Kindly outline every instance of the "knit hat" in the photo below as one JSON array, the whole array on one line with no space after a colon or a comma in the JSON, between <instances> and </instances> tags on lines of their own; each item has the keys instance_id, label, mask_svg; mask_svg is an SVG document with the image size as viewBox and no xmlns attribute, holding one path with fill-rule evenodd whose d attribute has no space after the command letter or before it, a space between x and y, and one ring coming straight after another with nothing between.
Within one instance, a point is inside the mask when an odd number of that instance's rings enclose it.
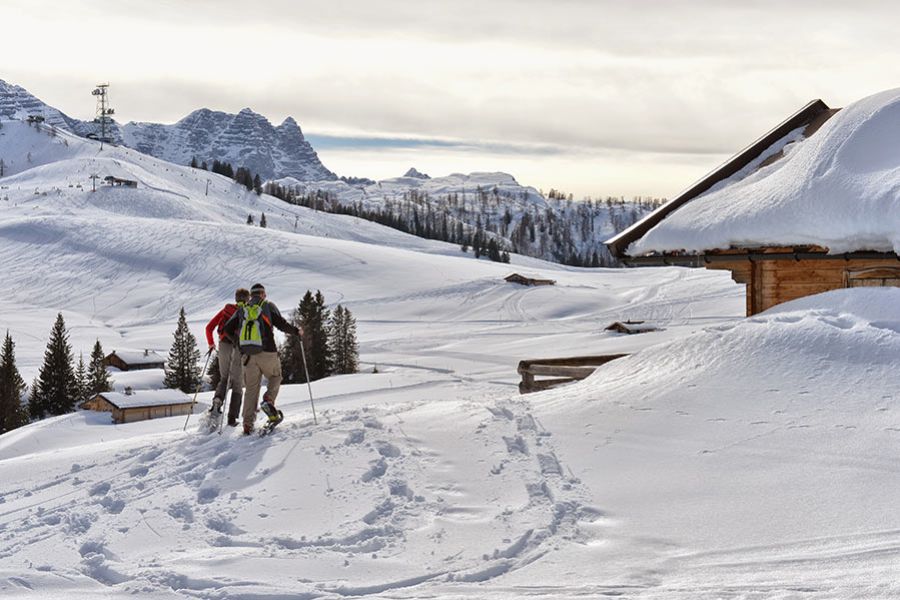
<instances>
[{"instance_id":1,"label":"knit hat","mask_svg":"<svg viewBox=\"0 0 900 600\"><path fill-rule=\"evenodd\" d=\"M261 292L265 292L265 287L260 283L256 283L254 284L253 284L250 290L252 295L259 295Z\"/></svg>"}]
</instances>

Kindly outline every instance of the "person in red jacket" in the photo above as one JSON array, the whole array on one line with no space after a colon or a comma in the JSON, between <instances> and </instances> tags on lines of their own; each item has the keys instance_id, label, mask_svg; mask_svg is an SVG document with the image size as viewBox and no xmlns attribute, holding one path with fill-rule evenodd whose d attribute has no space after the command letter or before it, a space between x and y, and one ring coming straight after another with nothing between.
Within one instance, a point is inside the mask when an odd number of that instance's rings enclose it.
<instances>
[{"instance_id":1,"label":"person in red jacket","mask_svg":"<svg viewBox=\"0 0 900 600\"><path fill-rule=\"evenodd\" d=\"M282 379L281 366L274 334L274 329L297 336L302 336L302 330L284 319L276 305L267 300L265 287L258 282L251 287L251 300L230 318L224 327L226 335L235 337L239 342L239 349L243 357L246 391L243 413L244 434L248 435L253 431L261 387L262 377L266 376L267 384L261 407L272 423L277 424L283 415L274 407Z\"/></svg>"},{"instance_id":2,"label":"person in red jacket","mask_svg":"<svg viewBox=\"0 0 900 600\"><path fill-rule=\"evenodd\" d=\"M220 379L215 391L211 411L221 413L230 380L231 386L231 397L228 409L228 425L233 427L237 425L241 409L243 390L243 375L239 347L236 339L225 332L224 326L234 314L250 300L250 292L244 288L238 288L235 293L235 304L226 304L208 323L206 327L206 336L210 351L216 348L213 337L213 331L215 330L219 341L218 348L218 360Z\"/></svg>"}]
</instances>

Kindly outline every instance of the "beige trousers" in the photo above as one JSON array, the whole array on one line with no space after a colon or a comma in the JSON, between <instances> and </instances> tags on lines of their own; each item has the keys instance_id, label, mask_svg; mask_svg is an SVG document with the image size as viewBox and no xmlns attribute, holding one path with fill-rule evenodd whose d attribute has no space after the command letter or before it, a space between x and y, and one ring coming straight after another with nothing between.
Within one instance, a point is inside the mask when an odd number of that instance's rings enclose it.
<instances>
[{"instance_id":1,"label":"beige trousers","mask_svg":"<svg viewBox=\"0 0 900 600\"><path fill-rule=\"evenodd\" d=\"M214 395L224 401L229 383L232 391L230 402L228 406L228 420L236 420L240 414L243 381L241 359L239 349L227 341L223 340L219 342L218 353L218 361L221 378Z\"/></svg>"},{"instance_id":2,"label":"beige trousers","mask_svg":"<svg viewBox=\"0 0 900 600\"><path fill-rule=\"evenodd\" d=\"M252 425L255 421L259 399L262 377L265 376L267 380L267 388L265 393L274 405L282 379L280 360L277 352L261 352L256 354L246 355L243 369L245 385L245 393L243 409L243 425Z\"/></svg>"}]
</instances>

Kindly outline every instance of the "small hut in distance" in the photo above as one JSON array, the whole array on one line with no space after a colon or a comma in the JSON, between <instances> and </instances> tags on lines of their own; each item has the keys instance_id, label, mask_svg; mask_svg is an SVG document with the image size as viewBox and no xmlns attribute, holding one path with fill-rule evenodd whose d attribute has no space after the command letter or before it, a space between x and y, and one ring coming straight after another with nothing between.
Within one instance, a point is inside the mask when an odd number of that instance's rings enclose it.
<instances>
[{"instance_id":1,"label":"small hut in distance","mask_svg":"<svg viewBox=\"0 0 900 600\"><path fill-rule=\"evenodd\" d=\"M165 358L151 350L145 349L142 351L123 351L115 350L104 358L104 366L117 368L121 371L128 371L152 369L163 369L165 365Z\"/></svg>"},{"instance_id":2,"label":"small hut in distance","mask_svg":"<svg viewBox=\"0 0 900 600\"><path fill-rule=\"evenodd\" d=\"M554 285L557 281L549 279L540 279L527 277L518 273L514 273L504 278L505 281L522 285L531 286Z\"/></svg>"},{"instance_id":3,"label":"small hut in distance","mask_svg":"<svg viewBox=\"0 0 900 600\"><path fill-rule=\"evenodd\" d=\"M746 315L756 314L783 302L839 288L867 286L900 286L900 199L894 191L900 187L900 145L887 133L900 130L900 90L889 90L854 103L843 109L832 109L819 99L811 102L686 191L606 243L612 254L630 266L676 265L730 270L733 281L746 284Z\"/></svg>"}]
</instances>

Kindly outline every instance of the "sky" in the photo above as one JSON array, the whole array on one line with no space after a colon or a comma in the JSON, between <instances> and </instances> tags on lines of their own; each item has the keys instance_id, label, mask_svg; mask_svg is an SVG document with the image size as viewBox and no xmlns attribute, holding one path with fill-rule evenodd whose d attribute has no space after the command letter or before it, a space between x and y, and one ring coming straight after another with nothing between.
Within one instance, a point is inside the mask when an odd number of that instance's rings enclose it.
<instances>
[{"instance_id":1,"label":"sky","mask_svg":"<svg viewBox=\"0 0 900 600\"><path fill-rule=\"evenodd\" d=\"M895 31L900 5L883 1L661 0L183 0L1 0L0 79L21 86L49 104L76 118L92 118L95 107L91 91L96 83L108 82L117 120L172 123L201 107L235 113L247 106L277 123L293 115L327 167L339 174L379 179L401 175L412 166L435 177L455 172L506 171L522 183L547 191L552 188L580 197L633 196L672 197L812 99L820 98L834 108L900 84Z\"/></svg>"}]
</instances>

